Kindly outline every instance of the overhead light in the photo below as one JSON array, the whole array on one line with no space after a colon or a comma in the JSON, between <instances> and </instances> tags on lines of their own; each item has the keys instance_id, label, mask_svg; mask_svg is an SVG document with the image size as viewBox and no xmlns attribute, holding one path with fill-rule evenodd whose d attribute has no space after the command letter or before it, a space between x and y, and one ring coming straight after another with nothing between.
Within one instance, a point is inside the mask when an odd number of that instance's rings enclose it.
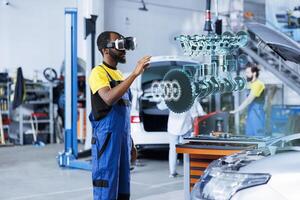
<instances>
[{"instance_id":1,"label":"overhead light","mask_svg":"<svg viewBox=\"0 0 300 200\"><path fill-rule=\"evenodd\" d=\"M143 6L139 8L139 10L144 11L148 11L147 7L146 9L146 5L144 1L145 0L141 0L142 5Z\"/></svg>"}]
</instances>

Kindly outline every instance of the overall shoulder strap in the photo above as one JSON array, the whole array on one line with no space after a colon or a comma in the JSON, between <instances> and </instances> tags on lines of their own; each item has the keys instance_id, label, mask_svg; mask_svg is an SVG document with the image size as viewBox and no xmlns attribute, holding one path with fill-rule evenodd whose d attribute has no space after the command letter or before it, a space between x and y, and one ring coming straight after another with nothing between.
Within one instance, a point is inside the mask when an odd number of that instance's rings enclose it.
<instances>
[{"instance_id":1,"label":"overall shoulder strap","mask_svg":"<svg viewBox=\"0 0 300 200\"><path fill-rule=\"evenodd\" d=\"M110 80L111 81L115 80L112 78L112 77L105 68L103 64L101 64L100 67L102 67L106 73Z\"/></svg>"}]
</instances>

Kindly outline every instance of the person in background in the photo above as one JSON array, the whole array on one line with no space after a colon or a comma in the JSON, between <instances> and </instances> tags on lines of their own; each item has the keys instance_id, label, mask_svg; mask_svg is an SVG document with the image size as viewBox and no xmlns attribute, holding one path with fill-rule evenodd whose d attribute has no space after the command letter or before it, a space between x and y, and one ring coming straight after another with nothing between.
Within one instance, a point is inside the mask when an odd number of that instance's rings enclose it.
<instances>
[{"instance_id":1,"label":"person in background","mask_svg":"<svg viewBox=\"0 0 300 200\"><path fill-rule=\"evenodd\" d=\"M191 135L193 126L194 119L199 116L205 115L206 113L204 112L202 107L198 99L197 97L192 106L188 111L181 113L177 113L171 111L171 109L169 113L168 124L168 128L167 128L169 135L169 176L170 178L174 178L179 175L176 170L177 164L177 160L176 145L183 142L183 138ZM167 107L163 100L161 103L157 105L159 109L163 110L167 108Z\"/></svg>"},{"instance_id":2,"label":"person in background","mask_svg":"<svg viewBox=\"0 0 300 200\"><path fill-rule=\"evenodd\" d=\"M243 110L247 107L248 107L247 117L245 127L246 125L245 130L247 136L263 136L265 131L264 132L265 126L265 114L264 110L265 94L265 87L264 83L260 80L258 79L259 75L259 71L260 71L256 64L252 63L248 63L246 68L245 73L247 80L249 83L249 92L247 97L242 103L236 110L230 111L231 115L239 112Z\"/></svg>"}]
</instances>

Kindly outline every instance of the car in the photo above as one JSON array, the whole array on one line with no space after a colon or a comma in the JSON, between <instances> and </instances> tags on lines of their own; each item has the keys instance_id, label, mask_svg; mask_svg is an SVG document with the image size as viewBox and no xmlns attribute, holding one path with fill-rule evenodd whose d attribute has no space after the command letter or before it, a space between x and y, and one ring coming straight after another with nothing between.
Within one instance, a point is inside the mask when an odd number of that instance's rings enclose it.
<instances>
[{"instance_id":1,"label":"car","mask_svg":"<svg viewBox=\"0 0 300 200\"><path fill-rule=\"evenodd\" d=\"M168 143L167 126L169 110L162 110L158 109L157 104L159 103L154 97L152 93L151 87L153 82L158 81L162 81L165 74L171 69L181 68L187 65L196 65L200 63L190 58L178 56L157 56L151 58L149 67L144 72L144 73L135 80L131 87L132 99L131 122L131 135L135 144L137 148L161 148L168 147L169 141Z\"/></svg>"},{"instance_id":2,"label":"car","mask_svg":"<svg viewBox=\"0 0 300 200\"><path fill-rule=\"evenodd\" d=\"M267 200L281 200L283 199L296 200L300 199L299 185L300 181L300 133L278 138L272 141L266 146L258 149L248 150L218 159L212 162L205 171L200 181L196 183L192 191L191 196L191 200L202 200L206 199L211 200Z\"/></svg>"}]
</instances>

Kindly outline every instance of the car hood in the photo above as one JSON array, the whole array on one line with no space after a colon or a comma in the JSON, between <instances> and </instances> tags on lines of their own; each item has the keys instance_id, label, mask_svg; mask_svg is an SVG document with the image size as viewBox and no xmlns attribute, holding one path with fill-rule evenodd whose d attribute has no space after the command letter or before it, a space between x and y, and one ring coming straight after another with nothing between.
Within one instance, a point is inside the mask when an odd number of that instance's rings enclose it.
<instances>
[{"instance_id":1,"label":"car hood","mask_svg":"<svg viewBox=\"0 0 300 200\"><path fill-rule=\"evenodd\" d=\"M266 44L274 51L285 60L291 61L299 64L300 62L300 48L299 44L288 37L284 34L263 24L255 23L247 23L246 26L247 27L249 32L255 35L262 41Z\"/></svg>"},{"instance_id":2,"label":"car hood","mask_svg":"<svg viewBox=\"0 0 300 200\"><path fill-rule=\"evenodd\" d=\"M280 195L286 199L299 199L299 189L298 189L300 181L300 152L284 152L274 155L265 157L265 158L252 162L245 166L240 169L240 173L263 173L270 174L271 178L268 183L268 185L274 192L278 192Z\"/></svg>"},{"instance_id":3,"label":"car hood","mask_svg":"<svg viewBox=\"0 0 300 200\"><path fill-rule=\"evenodd\" d=\"M286 172L289 173L300 173L300 152L284 152L275 155L263 157L262 159L259 159L254 162L249 163L243 167L241 167L239 171L243 173L268 173L272 175L281 174Z\"/></svg>"},{"instance_id":4,"label":"car hood","mask_svg":"<svg viewBox=\"0 0 300 200\"><path fill-rule=\"evenodd\" d=\"M225 181L232 173L233 177L237 174L259 175L266 176L266 173L270 178L262 185L257 185L248 191L259 192L261 188L256 190L255 187L264 187L265 185L276 195L282 197L281 199L299 199L299 193L298 189L300 181L300 151L293 150L287 151L287 148L278 148L274 149L274 146L267 146L262 148L243 151L229 156L223 157L214 161L209 165L201 179L195 186L192 193L192 197L195 199L201 199L202 189L208 184L212 176L218 176L219 173L226 173L226 176L222 176L225 180L224 184L230 184L221 186L225 188L229 188L237 186ZM247 191L247 187L241 190L242 192L236 191L241 195L233 199L253 199L246 195L242 191ZM212 191L214 186L210 185L211 186L206 188ZM216 186L218 192L221 187L220 186ZM264 199L263 197L258 199Z\"/></svg>"},{"instance_id":5,"label":"car hood","mask_svg":"<svg viewBox=\"0 0 300 200\"><path fill-rule=\"evenodd\" d=\"M271 156L270 148L266 147L258 149L250 150L240 152L229 156L223 157L216 161L217 162L210 167L217 168L223 171L231 172L248 173L267 173L273 175L278 174L282 174L283 172L296 173L300 173L300 151L284 151Z\"/></svg>"}]
</instances>

